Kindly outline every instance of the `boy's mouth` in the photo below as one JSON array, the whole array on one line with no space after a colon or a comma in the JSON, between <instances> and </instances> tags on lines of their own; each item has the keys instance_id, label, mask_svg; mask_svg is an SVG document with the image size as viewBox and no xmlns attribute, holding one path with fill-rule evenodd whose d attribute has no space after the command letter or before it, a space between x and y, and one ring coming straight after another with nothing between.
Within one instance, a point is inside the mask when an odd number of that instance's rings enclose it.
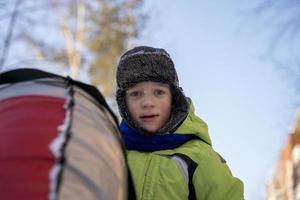
<instances>
[{"instance_id":1,"label":"boy's mouth","mask_svg":"<svg viewBox=\"0 0 300 200\"><path fill-rule=\"evenodd\" d=\"M160 115L143 115L139 117L144 121L148 121L152 120Z\"/></svg>"}]
</instances>

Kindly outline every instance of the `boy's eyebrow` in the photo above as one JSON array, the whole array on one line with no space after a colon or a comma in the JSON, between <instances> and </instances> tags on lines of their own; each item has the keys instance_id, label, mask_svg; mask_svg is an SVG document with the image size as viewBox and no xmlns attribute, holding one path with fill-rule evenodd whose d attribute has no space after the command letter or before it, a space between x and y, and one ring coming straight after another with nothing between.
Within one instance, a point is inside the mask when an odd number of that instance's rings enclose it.
<instances>
[{"instance_id":1,"label":"boy's eyebrow","mask_svg":"<svg viewBox=\"0 0 300 200\"><path fill-rule=\"evenodd\" d=\"M164 87L169 88L169 85L165 83L163 83L157 82L158 85Z\"/></svg>"},{"instance_id":2,"label":"boy's eyebrow","mask_svg":"<svg viewBox=\"0 0 300 200\"><path fill-rule=\"evenodd\" d=\"M134 88L128 88L126 91L126 93L134 92L140 89Z\"/></svg>"}]
</instances>

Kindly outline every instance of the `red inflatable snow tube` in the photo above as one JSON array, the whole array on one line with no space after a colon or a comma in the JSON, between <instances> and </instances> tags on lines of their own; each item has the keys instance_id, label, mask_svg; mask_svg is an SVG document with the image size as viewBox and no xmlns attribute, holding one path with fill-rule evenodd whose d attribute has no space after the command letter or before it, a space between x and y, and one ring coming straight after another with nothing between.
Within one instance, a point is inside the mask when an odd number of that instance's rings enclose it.
<instances>
[{"instance_id":1,"label":"red inflatable snow tube","mask_svg":"<svg viewBox=\"0 0 300 200\"><path fill-rule=\"evenodd\" d=\"M127 199L129 195L128 188L128 170L123 146L118 130L117 121L101 94L95 87L63 77L34 69L19 69L0 74L0 199L11 200L33 200L37 199L64 200L108 199L113 200L120 200Z\"/></svg>"},{"instance_id":2,"label":"red inflatable snow tube","mask_svg":"<svg viewBox=\"0 0 300 200\"><path fill-rule=\"evenodd\" d=\"M65 116L65 112L63 108L64 103L64 99L44 96L21 96L6 99L0 101L0 128L1 132L0 137L0 175L1 179L0 184L0 189L1 199L44 199L48 196L49 182L49 173L55 161L55 159L49 148L51 142L57 135L57 125L62 124Z\"/></svg>"}]
</instances>

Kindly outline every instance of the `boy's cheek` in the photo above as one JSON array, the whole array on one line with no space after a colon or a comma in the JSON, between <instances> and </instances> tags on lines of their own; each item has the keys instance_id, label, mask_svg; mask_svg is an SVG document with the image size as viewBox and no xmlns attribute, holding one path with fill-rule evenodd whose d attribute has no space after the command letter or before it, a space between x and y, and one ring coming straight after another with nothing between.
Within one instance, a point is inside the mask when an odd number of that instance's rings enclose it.
<instances>
[{"instance_id":1,"label":"boy's cheek","mask_svg":"<svg viewBox=\"0 0 300 200\"><path fill-rule=\"evenodd\" d=\"M167 102L163 102L161 105L161 108L163 112L170 112L171 110L171 106L170 102L166 101Z\"/></svg>"}]
</instances>

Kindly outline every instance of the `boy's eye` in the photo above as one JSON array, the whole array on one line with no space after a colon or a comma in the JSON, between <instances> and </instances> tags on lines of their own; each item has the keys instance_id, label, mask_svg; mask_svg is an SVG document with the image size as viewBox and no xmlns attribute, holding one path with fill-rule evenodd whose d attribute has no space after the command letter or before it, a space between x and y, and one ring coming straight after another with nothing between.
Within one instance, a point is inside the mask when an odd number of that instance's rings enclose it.
<instances>
[{"instance_id":1,"label":"boy's eye","mask_svg":"<svg viewBox=\"0 0 300 200\"><path fill-rule=\"evenodd\" d=\"M164 90L158 89L154 91L154 94L157 96L161 96L165 94L166 92Z\"/></svg>"},{"instance_id":2,"label":"boy's eye","mask_svg":"<svg viewBox=\"0 0 300 200\"><path fill-rule=\"evenodd\" d=\"M142 92L138 91L133 91L129 93L129 96L134 97L138 97L142 95Z\"/></svg>"}]
</instances>

